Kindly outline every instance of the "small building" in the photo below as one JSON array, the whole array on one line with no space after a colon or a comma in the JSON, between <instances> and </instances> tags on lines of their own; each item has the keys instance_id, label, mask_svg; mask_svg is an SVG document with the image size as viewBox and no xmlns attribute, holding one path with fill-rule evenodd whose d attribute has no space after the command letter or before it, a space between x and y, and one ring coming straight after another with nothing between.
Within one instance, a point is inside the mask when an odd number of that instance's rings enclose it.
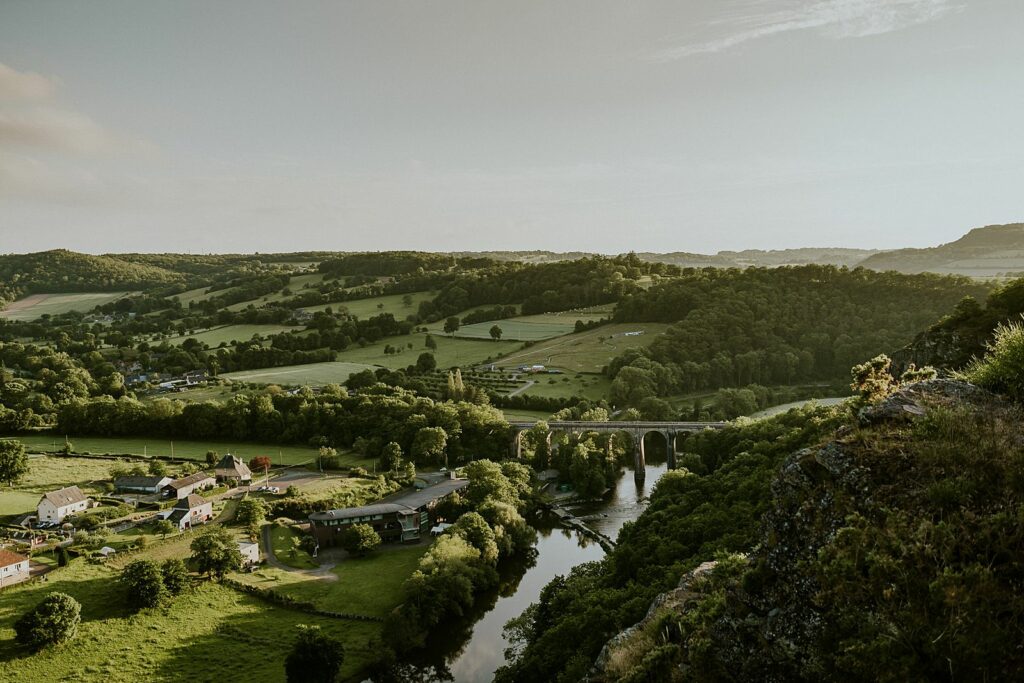
<instances>
[{"instance_id":1,"label":"small building","mask_svg":"<svg viewBox=\"0 0 1024 683\"><path fill-rule=\"evenodd\" d=\"M30 575L30 565L29 558L5 549L0 548L0 588L15 584L21 581L28 579Z\"/></svg>"},{"instance_id":2,"label":"small building","mask_svg":"<svg viewBox=\"0 0 1024 683\"><path fill-rule=\"evenodd\" d=\"M62 489L44 494L37 505L37 515L38 523L61 523L66 516L78 513L90 507L90 499L76 486L71 486Z\"/></svg>"},{"instance_id":3,"label":"small building","mask_svg":"<svg viewBox=\"0 0 1024 683\"><path fill-rule=\"evenodd\" d=\"M252 476L250 469L239 457L228 454L223 457L215 467L215 474L217 482L232 481L239 484L243 484L251 482Z\"/></svg>"},{"instance_id":4,"label":"small building","mask_svg":"<svg viewBox=\"0 0 1024 683\"><path fill-rule=\"evenodd\" d=\"M200 472L172 481L165 485L162 490L166 495L175 497L179 500L183 499L197 491L204 490L215 487L216 483L214 477L205 472Z\"/></svg>"},{"instance_id":5,"label":"small building","mask_svg":"<svg viewBox=\"0 0 1024 683\"><path fill-rule=\"evenodd\" d=\"M121 492L150 493L158 493L165 487L172 482L172 478L165 476L126 476L115 478L113 482L116 491Z\"/></svg>"},{"instance_id":6,"label":"small building","mask_svg":"<svg viewBox=\"0 0 1024 683\"><path fill-rule=\"evenodd\" d=\"M249 567L254 566L259 564L261 559L260 554L260 548L258 543L250 542L239 542L239 550L242 556L244 566Z\"/></svg>"},{"instance_id":7,"label":"small building","mask_svg":"<svg viewBox=\"0 0 1024 683\"><path fill-rule=\"evenodd\" d=\"M390 500L364 506L314 513L309 516L311 530L321 547L334 546L341 533L354 524L368 524L375 530L384 542L416 542L428 533L434 520L432 513L438 503L468 486L469 481L465 479L446 479L437 483Z\"/></svg>"},{"instance_id":8,"label":"small building","mask_svg":"<svg viewBox=\"0 0 1024 683\"><path fill-rule=\"evenodd\" d=\"M176 503L167 519L173 523L180 532L200 524L204 524L212 519L212 503L197 494L190 494Z\"/></svg>"},{"instance_id":9,"label":"small building","mask_svg":"<svg viewBox=\"0 0 1024 683\"><path fill-rule=\"evenodd\" d=\"M109 546L104 546L97 552L104 557L109 557L117 552L116 549Z\"/></svg>"}]
</instances>

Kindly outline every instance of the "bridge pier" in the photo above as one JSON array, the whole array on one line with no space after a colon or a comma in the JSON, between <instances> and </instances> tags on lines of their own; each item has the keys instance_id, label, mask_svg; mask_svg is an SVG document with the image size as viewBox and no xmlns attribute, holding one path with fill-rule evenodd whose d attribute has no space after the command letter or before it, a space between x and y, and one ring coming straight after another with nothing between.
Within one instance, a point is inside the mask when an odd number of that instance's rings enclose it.
<instances>
[{"instance_id":1,"label":"bridge pier","mask_svg":"<svg viewBox=\"0 0 1024 683\"><path fill-rule=\"evenodd\" d=\"M644 437L642 433L635 439L634 446L634 460L635 472L640 473L645 472L646 463L644 445Z\"/></svg>"}]
</instances>

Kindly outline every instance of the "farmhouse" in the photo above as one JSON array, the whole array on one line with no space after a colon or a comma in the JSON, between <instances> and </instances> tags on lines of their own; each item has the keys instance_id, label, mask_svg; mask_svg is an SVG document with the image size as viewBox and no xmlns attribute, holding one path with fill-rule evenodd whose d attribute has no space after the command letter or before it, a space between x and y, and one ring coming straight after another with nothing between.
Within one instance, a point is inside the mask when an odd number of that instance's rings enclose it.
<instances>
[{"instance_id":1,"label":"farmhouse","mask_svg":"<svg viewBox=\"0 0 1024 683\"><path fill-rule=\"evenodd\" d=\"M163 487L164 495L173 496L179 500L183 499L196 491L212 488L217 484L214 477L204 472L200 472L170 482Z\"/></svg>"},{"instance_id":2,"label":"farmhouse","mask_svg":"<svg viewBox=\"0 0 1024 683\"><path fill-rule=\"evenodd\" d=\"M160 492L163 488L172 482L171 477L161 476L126 476L115 478L113 482L116 491L121 492L156 493Z\"/></svg>"},{"instance_id":3,"label":"farmhouse","mask_svg":"<svg viewBox=\"0 0 1024 683\"><path fill-rule=\"evenodd\" d=\"M30 574L29 559L19 554L0 548L0 588L5 587L29 578Z\"/></svg>"},{"instance_id":4,"label":"farmhouse","mask_svg":"<svg viewBox=\"0 0 1024 683\"><path fill-rule=\"evenodd\" d=\"M191 528L198 524L204 524L212 518L212 503L197 494L190 494L177 502L167 518L181 531Z\"/></svg>"},{"instance_id":5,"label":"farmhouse","mask_svg":"<svg viewBox=\"0 0 1024 683\"><path fill-rule=\"evenodd\" d=\"M67 516L87 509L90 505L90 499L76 486L72 486L44 494L37 505L37 518L39 523L60 523Z\"/></svg>"},{"instance_id":6,"label":"farmhouse","mask_svg":"<svg viewBox=\"0 0 1024 683\"><path fill-rule=\"evenodd\" d=\"M341 533L351 525L361 523L371 525L384 542L415 542L428 533L432 522L432 512L437 503L468 486L469 481L464 479L446 479L436 484L404 495L389 501L358 507L314 513L309 516L311 530L320 546L332 546L337 543Z\"/></svg>"},{"instance_id":7,"label":"farmhouse","mask_svg":"<svg viewBox=\"0 0 1024 683\"><path fill-rule=\"evenodd\" d=\"M233 481L240 484L251 482L252 476L251 472L247 465L238 457L229 454L224 456L215 468L215 474L217 482L229 481Z\"/></svg>"},{"instance_id":8,"label":"farmhouse","mask_svg":"<svg viewBox=\"0 0 1024 683\"><path fill-rule=\"evenodd\" d=\"M260 563L260 553L259 544L251 542L239 542L239 549L242 556L244 566L249 567L257 565Z\"/></svg>"}]
</instances>

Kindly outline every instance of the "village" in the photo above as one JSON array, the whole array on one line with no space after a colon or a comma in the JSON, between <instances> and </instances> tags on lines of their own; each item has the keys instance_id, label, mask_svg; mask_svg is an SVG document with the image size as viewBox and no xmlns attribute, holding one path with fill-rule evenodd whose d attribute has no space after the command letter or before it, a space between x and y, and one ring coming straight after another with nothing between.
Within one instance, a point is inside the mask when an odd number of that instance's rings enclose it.
<instances>
[{"instance_id":1,"label":"village","mask_svg":"<svg viewBox=\"0 0 1024 683\"><path fill-rule=\"evenodd\" d=\"M46 580L48 572L78 556L90 562L124 563L125 559L145 556L148 551L210 525L251 526L253 519L238 520L238 508L241 501L258 501L257 535L249 528L236 530L237 549L242 561L235 570L252 573L263 565L285 570L307 570L317 555L336 561L345 556L341 540L346 530L356 524L369 526L384 544L417 544L441 533L451 525L434 514L439 502L464 489L470 483L451 472L423 473L410 482L410 488L361 505L315 512L300 520L281 518L269 522L263 517L277 502L286 505L290 499L315 497L339 491L354 492L358 499L372 498L378 478L350 472L321 473L293 467L273 467L268 456L256 456L247 463L235 455L227 454L201 470L189 461L166 464L161 460L126 462L67 456L37 456L31 459L34 469L44 470L51 460L90 463L86 471L93 474L97 466L110 472L109 479L85 481L42 492L32 512L9 516L0 531L0 590L28 580Z\"/></svg>"}]
</instances>

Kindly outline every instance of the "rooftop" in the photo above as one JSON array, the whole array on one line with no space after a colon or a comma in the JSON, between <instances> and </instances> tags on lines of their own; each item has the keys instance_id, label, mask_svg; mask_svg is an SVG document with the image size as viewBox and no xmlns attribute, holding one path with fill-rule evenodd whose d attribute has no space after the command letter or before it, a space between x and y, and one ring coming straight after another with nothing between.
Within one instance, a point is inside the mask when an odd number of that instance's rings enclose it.
<instances>
[{"instance_id":1,"label":"rooftop","mask_svg":"<svg viewBox=\"0 0 1024 683\"><path fill-rule=\"evenodd\" d=\"M23 562L28 559L28 558L17 553L0 548L0 568L10 566Z\"/></svg>"},{"instance_id":2,"label":"rooftop","mask_svg":"<svg viewBox=\"0 0 1024 683\"><path fill-rule=\"evenodd\" d=\"M213 479L212 475L205 472L199 472L173 481L168 485L176 489L195 484L208 479Z\"/></svg>"},{"instance_id":3,"label":"rooftop","mask_svg":"<svg viewBox=\"0 0 1024 683\"><path fill-rule=\"evenodd\" d=\"M87 496L80 490L78 486L71 486L62 489L44 494L43 498L58 508L63 507L86 500Z\"/></svg>"},{"instance_id":4,"label":"rooftop","mask_svg":"<svg viewBox=\"0 0 1024 683\"><path fill-rule=\"evenodd\" d=\"M465 479L446 479L439 483L417 491L410 492L387 501L364 506L332 510L310 514L309 519L314 521L319 520L344 519L373 515L398 513L403 514L409 514L437 499L443 498L453 492L465 488L470 482Z\"/></svg>"}]
</instances>

